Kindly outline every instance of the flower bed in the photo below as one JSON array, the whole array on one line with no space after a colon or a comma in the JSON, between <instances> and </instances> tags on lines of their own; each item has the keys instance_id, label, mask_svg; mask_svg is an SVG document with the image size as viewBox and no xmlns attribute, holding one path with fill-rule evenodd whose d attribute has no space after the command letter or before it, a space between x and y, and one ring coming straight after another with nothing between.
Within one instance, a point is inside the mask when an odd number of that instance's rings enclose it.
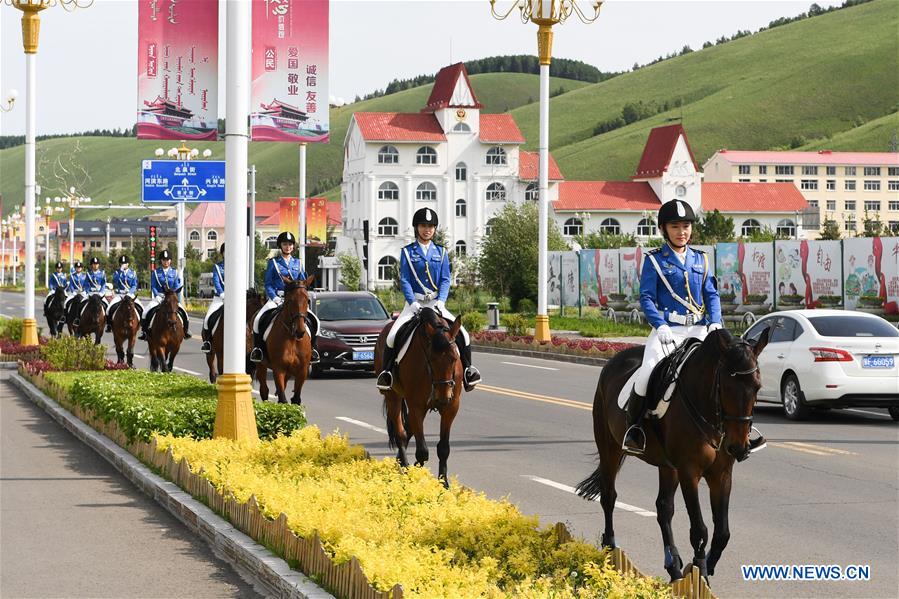
<instances>
[{"instance_id":1,"label":"flower bed","mask_svg":"<svg viewBox=\"0 0 899 599\"><path fill-rule=\"evenodd\" d=\"M471 334L474 345L490 347L498 347L514 349L522 349L541 352L556 353L594 357L610 357L617 353L635 345L629 343L611 342L600 339L586 338L575 339L557 336L553 336L550 341L540 342L530 335L519 336L497 331L482 331Z\"/></svg>"}]
</instances>

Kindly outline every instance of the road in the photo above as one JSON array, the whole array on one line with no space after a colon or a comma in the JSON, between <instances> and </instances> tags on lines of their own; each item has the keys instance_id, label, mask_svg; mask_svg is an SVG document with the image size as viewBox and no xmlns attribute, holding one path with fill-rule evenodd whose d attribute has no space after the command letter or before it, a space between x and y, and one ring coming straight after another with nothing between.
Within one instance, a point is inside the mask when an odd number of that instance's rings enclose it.
<instances>
[{"instance_id":1,"label":"road","mask_svg":"<svg viewBox=\"0 0 899 599\"><path fill-rule=\"evenodd\" d=\"M758 407L755 422L769 440L769 448L735 466L730 515L731 538L711 585L720 597L896 597L899 584L899 428L883 410L846 410L821 413L805 423L788 422L775 407ZM495 498L507 497L525 513L538 515L543 523L565 522L575 534L597 543L603 526L600 505L580 499L569 490L596 467L590 411L599 368L544 360L475 353L485 381L475 392L463 395L463 405L454 425L448 469L461 483ZM379 458L393 455L387 448L381 402L370 375L328 373L325 377L308 381L303 393L309 421L327 432L338 428ZM626 463L619 477L615 529L618 542L645 573L664 576L660 534L655 518L656 472L633 458ZM869 581L743 581L740 565L870 565ZM175 363L176 370L205 377L206 367L197 340L188 340ZM676 540L682 556L690 556L689 525L682 500L677 501L674 525ZM0 314L21 315L21 294L0 293ZM435 470L438 419L433 414L425 422ZM707 497L702 499L711 536L711 517ZM147 368L146 358L136 360L138 367ZM142 356L147 345L140 343L137 352ZM191 324L198 333L199 320Z\"/></svg>"}]
</instances>

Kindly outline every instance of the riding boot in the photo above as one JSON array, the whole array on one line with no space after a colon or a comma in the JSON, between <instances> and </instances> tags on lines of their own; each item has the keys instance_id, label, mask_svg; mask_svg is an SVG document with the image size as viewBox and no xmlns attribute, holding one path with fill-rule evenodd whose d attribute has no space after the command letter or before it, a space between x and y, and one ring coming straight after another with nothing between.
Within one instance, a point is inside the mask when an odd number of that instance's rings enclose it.
<instances>
[{"instance_id":1,"label":"riding boot","mask_svg":"<svg viewBox=\"0 0 899 599\"><path fill-rule=\"evenodd\" d=\"M212 349L211 344L209 337L209 333L205 327L201 329L201 337L203 341L201 347L201 351L205 353L209 353Z\"/></svg>"},{"instance_id":2,"label":"riding boot","mask_svg":"<svg viewBox=\"0 0 899 599\"><path fill-rule=\"evenodd\" d=\"M471 392L482 379L479 370L472 365L471 345L464 345L464 339L460 355L463 367L463 385L466 392ZM462 340L461 333L457 339Z\"/></svg>"},{"instance_id":3,"label":"riding boot","mask_svg":"<svg viewBox=\"0 0 899 599\"><path fill-rule=\"evenodd\" d=\"M191 335L189 331L189 317L179 309L179 317L182 317L183 331L184 339L192 339Z\"/></svg>"},{"instance_id":4,"label":"riding boot","mask_svg":"<svg viewBox=\"0 0 899 599\"><path fill-rule=\"evenodd\" d=\"M646 437L642 427L646 397L638 394L632 389L627 404L627 420L629 427L626 431L622 445L623 450L632 455L642 455L645 449L646 441Z\"/></svg>"},{"instance_id":5,"label":"riding boot","mask_svg":"<svg viewBox=\"0 0 899 599\"><path fill-rule=\"evenodd\" d=\"M316 364L320 362L320 355L317 349L317 335L311 335L311 345L312 349L311 364Z\"/></svg>"},{"instance_id":6,"label":"riding boot","mask_svg":"<svg viewBox=\"0 0 899 599\"><path fill-rule=\"evenodd\" d=\"M263 353L262 348L265 342L262 334L254 331L253 334L253 342L254 346L249 356L250 361L256 363L261 362L263 358Z\"/></svg>"},{"instance_id":7,"label":"riding boot","mask_svg":"<svg viewBox=\"0 0 899 599\"><path fill-rule=\"evenodd\" d=\"M393 373L395 354L394 348L390 347L385 344L384 351L382 358L383 369L379 374L376 383L377 388L382 392L386 392L391 390L393 386Z\"/></svg>"},{"instance_id":8,"label":"riding boot","mask_svg":"<svg viewBox=\"0 0 899 599\"><path fill-rule=\"evenodd\" d=\"M106 323L105 331L108 333L112 331L112 321L113 315L117 306L115 306L112 310L107 312Z\"/></svg>"}]
</instances>

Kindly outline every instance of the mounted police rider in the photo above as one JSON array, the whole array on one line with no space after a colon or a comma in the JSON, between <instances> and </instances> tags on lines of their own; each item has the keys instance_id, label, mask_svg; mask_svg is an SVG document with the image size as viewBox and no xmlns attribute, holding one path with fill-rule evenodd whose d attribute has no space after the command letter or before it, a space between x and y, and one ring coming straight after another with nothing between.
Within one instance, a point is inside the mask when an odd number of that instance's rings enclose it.
<instances>
[{"instance_id":1,"label":"mounted police rider","mask_svg":"<svg viewBox=\"0 0 899 599\"><path fill-rule=\"evenodd\" d=\"M141 323L142 331L139 339L146 340L156 311L165 296L166 290L178 291L182 286L182 281L176 269L171 266L172 260L171 254L167 249L160 252L160 266L150 275L151 285L151 297L150 304ZM185 339L189 339L189 321L186 311L179 302L178 308L182 321Z\"/></svg>"},{"instance_id":2,"label":"mounted police rider","mask_svg":"<svg viewBox=\"0 0 899 599\"><path fill-rule=\"evenodd\" d=\"M201 332L201 338L204 340L200 350L208 354L212 349L210 332L208 327L210 316L223 306L225 289L224 290L225 268L224 256L225 246L224 242L220 247L221 262L213 265L213 282L215 294L205 315Z\"/></svg>"},{"instance_id":3,"label":"mounted police rider","mask_svg":"<svg viewBox=\"0 0 899 599\"><path fill-rule=\"evenodd\" d=\"M75 317L72 322L74 326L79 326L80 314L86 301L87 295L94 294L100 295L103 300L103 306L106 307L106 301L104 294L106 287L106 276L104 271L100 267L100 260L95 256L90 259L90 270L84 276L82 286L84 291L79 295L78 303L74 309L76 312Z\"/></svg>"},{"instance_id":4,"label":"mounted police rider","mask_svg":"<svg viewBox=\"0 0 899 599\"><path fill-rule=\"evenodd\" d=\"M54 294L57 288L62 288L67 291L67 277L63 270L63 263L59 260L55 266L55 272L49 276L49 292L45 300L44 307L45 313L49 305L50 301Z\"/></svg>"},{"instance_id":5,"label":"mounted police rider","mask_svg":"<svg viewBox=\"0 0 899 599\"><path fill-rule=\"evenodd\" d=\"M129 259L127 255L123 255L118 258L119 267L113 274L113 289L115 294L110 301L107 311L107 319L106 332L111 331L113 317L115 309L125 295L130 296L133 300L140 319L143 315L143 307L136 297L138 283L136 273L129 267Z\"/></svg>"},{"instance_id":6,"label":"mounted police rider","mask_svg":"<svg viewBox=\"0 0 899 599\"><path fill-rule=\"evenodd\" d=\"M417 240L403 247L400 258L400 285L407 304L387 335L383 358L384 369L379 373L376 385L384 393L392 388L394 380L393 373L395 354L394 344L398 333L405 324L424 307L433 309L450 323L456 319L447 309L445 303L448 297L451 281L449 257L446 248L432 242L438 223L437 213L429 208L421 208L414 213L412 223ZM456 340L464 370L463 379L465 390L470 392L481 380L480 372L472 364L470 343L468 332L462 327Z\"/></svg>"},{"instance_id":7,"label":"mounted police rider","mask_svg":"<svg viewBox=\"0 0 899 599\"><path fill-rule=\"evenodd\" d=\"M663 204L658 213L658 226L666 243L645 256L641 272L640 303L647 321L653 327L645 346L642 365L638 371L627 405L628 427L621 447L629 454L641 455L645 449L646 438L642 426L645 410L649 379L655 365L684 340L691 337L703 340L710 332L722 328L722 316L714 269L706 253L688 246L695 217L692 207L682 200L672 200ZM750 441L750 452L759 449L765 444L764 437Z\"/></svg>"},{"instance_id":8,"label":"mounted police rider","mask_svg":"<svg viewBox=\"0 0 899 599\"><path fill-rule=\"evenodd\" d=\"M283 301L283 292L286 280L301 281L306 279L307 275L300 260L292 256L296 241L295 237L290 231L284 231L277 237L277 245L281 253L268 261L265 277L265 289L268 301L259 311L255 317L253 324L253 342L254 346L248 358L253 362L258 362L263 359L264 331L260 331L260 324L264 314L280 305ZM319 363L319 356L316 346L316 342L319 326L318 319L312 311L308 310L308 327L312 344L312 355L311 364Z\"/></svg>"},{"instance_id":9,"label":"mounted police rider","mask_svg":"<svg viewBox=\"0 0 899 599\"><path fill-rule=\"evenodd\" d=\"M86 293L88 284L86 273L83 272L83 265L81 261L75 261L73 265L73 271L69 278L67 286L67 292L68 296L65 303L65 313L68 317L72 312L72 318L69 320L74 320L75 314L79 308L80 302Z\"/></svg>"}]
</instances>

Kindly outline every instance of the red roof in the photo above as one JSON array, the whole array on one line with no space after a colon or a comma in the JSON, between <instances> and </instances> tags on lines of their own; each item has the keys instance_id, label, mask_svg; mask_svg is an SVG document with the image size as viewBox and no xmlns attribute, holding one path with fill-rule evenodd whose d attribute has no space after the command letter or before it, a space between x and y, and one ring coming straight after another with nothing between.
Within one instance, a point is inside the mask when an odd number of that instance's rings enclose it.
<instances>
[{"instance_id":1,"label":"red roof","mask_svg":"<svg viewBox=\"0 0 899 599\"><path fill-rule=\"evenodd\" d=\"M899 165L899 153L883 152L836 152L828 150L823 150L815 152L791 151L746 151L721 149L716 153L730 163L816 165Z\"/></svg>"},{"instance_id":2,"label":"red roof","mask_svg":"<svg viewBox=\"0 0 899 599\"><path fill-rule=\"evenodd\" d=\"M214 228L221 228L225 226L225 206L224 202L201 202L185 219L185 227Z\"/></svg>"},{"instance_id":3,"label":"red roof","mask_svg":"<svg viewBox=\"0 0 899 599\"><path fill-rule=\"evenodd\" d=\"M508 114L480 114L480 121L479 138L481 142L488 143L508 143L523 144L525 140L512 115Z\"/></svg>"},{"instance_id":4,"label":"red roof","mask_svg":"<svg viewBox=\"0 0 899 599\"><path fill-rule=\"evenodd\" d=\"M666 171L679 138L683 136L691 159L696 170L700 171L682 125L678 123L666 126L653 128L646 143L640 162L633 178L648 178L660 176Z\"/></svg>"},{"instance_id":5,"label":"red roof","mask_svg":"<svg viewBox=\"0 0 899 599\"><path fill-rule=\"evenodd\" d=\"M795 212L808 208L808 204L804 197L793 183L758 183L702 182L702 209L708 212L716 209L722 212Z\"/></svg>"},{"instance_id":6,"label":"red roof","mask_svg":"<svg viewBox=\"0 0 899 599\"><path fill-rule=\"evenodd\" d=\"M461 62L443 68L438 72L429 98L422 112L433 112L436 110L449 107L457 81L460 76L464 76L466 84L470 91L474 104L467 104L463 106L481 109L482 105L477 99L468 77L467 68Z\"/></svg>"},{"instance_id":7,"label":"red roof","mask_svg":"<svg viewBox=\"0 0 899 599\"><path fill-rule=\"evenodd\" d=\"M327 204L328 215L327 216L327 225L339 227L342 225L342 218L341 203L338 201L329 201ZM271 214L257 225L259 226L267 226L276 227L280 226L280 212L276 210L273 214ZM277 205L274 201L270 203Z\"/></svg>"},{"instance_id":8,"label":"red roof","mask_svg":"<svg viewBox=\"0 0 899 599\"><path fill-rule=\"evenodd\" d=\"M519 150L519 179L529 181L538 179L538 170L539 154L536 152L531 152ZM549 167L548 172L549 180L560 181L565 179L561 172L551 153L549 155Z\"/></svg>"},{"instance_id":9,"label":"red roof","mask_svg":"<svg viewBox=\"0 0 899 599\"><path fill-rule=\"evenodd\" d=\"M555 211L604 210L612 210L616 211L627 210L637 211L650 210L657 211L661 203L648 183L644 182L616 181L562 181L558 187L559 191L558 200L552 203Z\"/></svg>"},{"instance_id":10,"label":"red roof","mask_svg":"<svg viewBox=\"0 0 899 599\"><path fill-rule=\"evenodd\" d=\"M379 141L438 142L447 141L439 122L433 114L415 113L399 113L355 112L353 116L365 141Z\"/></svg>"},{"instance_id":11,"label":"red roof","mask_svg":"<svg viewBox=\"0 0 899 599\"><path fill-rule=\"evenodd\" d=\"M270 201L272 202L256 202L255 207L255 211L256 219L265 218L275 214L279 213L280 207L279 202Z\"/></svg>"}]
</instances>

